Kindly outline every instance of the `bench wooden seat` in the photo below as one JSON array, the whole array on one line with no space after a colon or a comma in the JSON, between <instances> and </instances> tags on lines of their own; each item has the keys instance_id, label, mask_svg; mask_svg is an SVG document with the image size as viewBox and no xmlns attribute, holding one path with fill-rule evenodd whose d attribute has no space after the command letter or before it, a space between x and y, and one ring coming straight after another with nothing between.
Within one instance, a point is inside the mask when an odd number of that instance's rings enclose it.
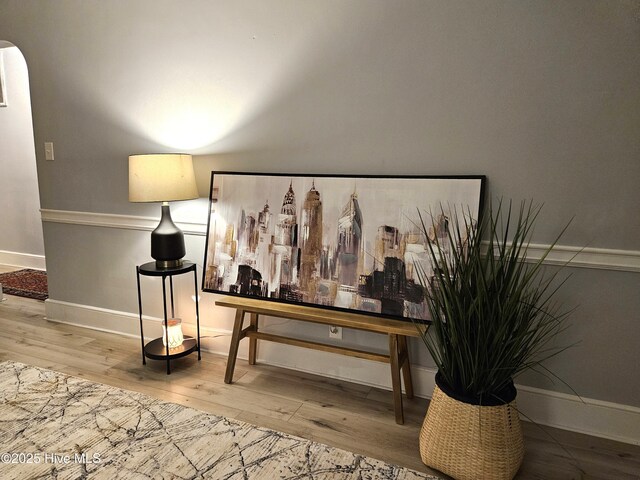
<instances>
[{"instance_id":1,"label":"bench wooden seat","mask_svg":"<svg viewBox=\"0 0 640 480\"><path fill-rule=\"evenodd\" d=\"M413 322L384 318L353 312L337 311L316 307L275 302L243 297L228 296L216 300L217 305L236 309L236 312L224 382L231 383L235 366L239 343L245 337L249 337L249 365L256 365L257 340L262 340L346 355L390 364L394 401L395 419L398 424L404 424L401 377L403 378L407 398L413 398L413 391L407 343L407 336L420 336ZM327 344L267 333L259 331L259 314L354 329L389 335L389 355L379 353ZM243 326L246 312L250 314L250 322L247 328Z\"/></svg>"}]
</instances>

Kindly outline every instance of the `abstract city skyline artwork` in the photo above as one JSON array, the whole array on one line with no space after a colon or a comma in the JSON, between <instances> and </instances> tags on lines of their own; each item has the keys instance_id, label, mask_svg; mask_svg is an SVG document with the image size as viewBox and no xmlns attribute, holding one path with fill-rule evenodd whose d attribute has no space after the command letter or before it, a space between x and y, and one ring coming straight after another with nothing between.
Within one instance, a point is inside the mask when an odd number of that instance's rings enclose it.
<instances>
[{"instance_id":1,"label":"abstract city skyline artwork","mask_svg":"<svg viewBox=\"0 0 640 480\"><path fill-rule=\"evenodd\" d=\"M455 210L467 212L476 220L480 214L484 184L484 176L436 177L292 175L225 172L212 172L208 229L204 265L203 291L253 297L269 300L348 310L399 319L427 319L428 315L425 299L425 281L433 272L427 248L430 236L446 234L446 225ZM425 221L427 232L423 231L419 214Z\"/></svg>"}]
</instances>

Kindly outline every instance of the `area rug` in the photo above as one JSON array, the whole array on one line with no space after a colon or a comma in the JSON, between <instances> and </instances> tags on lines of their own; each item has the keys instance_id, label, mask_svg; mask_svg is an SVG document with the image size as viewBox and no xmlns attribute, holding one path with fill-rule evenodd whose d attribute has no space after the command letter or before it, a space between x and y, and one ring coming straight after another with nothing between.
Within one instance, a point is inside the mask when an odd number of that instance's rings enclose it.
<instances>
[{"instance_id":1,"label":"area rug","mask_svg":"<svg viewBox=\"0 0 640 480\"><path fill-rule=\"evenodd\" d=\"M1 283L5 294L13 295L23 297L44 300L48 298L48 291L47 276L46 272L32 269L24 269L16 271L0 274L0 285Z\"/></svg>"},{"instance_id":2,"label":"area rug","mask_svg":"<svg viewBox=\"0 0 640 480\"><path fill-rule=\"evenodd\" d=\"M0 478L115 479L318 479L437 479L432 476L272 430L251 425L149 397L145 395L95 383L49 370L8 361L0 363Z\"/></svg>"}]
</instances>

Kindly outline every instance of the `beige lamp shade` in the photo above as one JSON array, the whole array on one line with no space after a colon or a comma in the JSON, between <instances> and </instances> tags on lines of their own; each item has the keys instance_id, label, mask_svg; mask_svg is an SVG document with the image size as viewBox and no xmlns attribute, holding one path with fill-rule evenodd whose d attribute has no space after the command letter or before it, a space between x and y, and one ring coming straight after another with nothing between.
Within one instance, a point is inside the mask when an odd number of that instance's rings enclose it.
<instances>
[{"instance_id":1,"label":"beige lamp shade","mask_svg":"<svg viewBox=\"0 0 640 480\"><path fill-rule=\"evenodd\" d=\"M129 202L164 202L180 200L186 200L198 198L198 194L191 155L181 154L145 154L129 156Z\"/></svg>"}]
</instances>

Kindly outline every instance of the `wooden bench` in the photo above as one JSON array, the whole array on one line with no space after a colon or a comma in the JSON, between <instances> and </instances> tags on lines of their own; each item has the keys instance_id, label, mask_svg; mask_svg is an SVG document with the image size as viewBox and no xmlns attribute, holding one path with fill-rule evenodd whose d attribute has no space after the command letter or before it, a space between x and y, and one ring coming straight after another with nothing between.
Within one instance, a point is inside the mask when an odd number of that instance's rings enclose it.
<instances>
[{"instance_id":1,"label":"wooden bench","mask_svg":"<svg viewBox=\"0 0 640 480\"><path fill-rule=\"evenodd\" d=\"M413 322L376 317L364 314L331 310L310 306L286 304L250 298L228 296L215 301L217 305L236 309L236 311L224 383L232 383L239 343L245 337L249 337L249 365L256 365L257 339L351 356L390 364L396 424L404 424L402 401L401 372L404 382L407 398L413 398L413 392L407 343L407 336L420 336ZM354 329L389 335L389 355L277 335L259 331L259 314ZM246 313L250 313L250 324L243 328Z\"/></svg>"}]
</instances>

